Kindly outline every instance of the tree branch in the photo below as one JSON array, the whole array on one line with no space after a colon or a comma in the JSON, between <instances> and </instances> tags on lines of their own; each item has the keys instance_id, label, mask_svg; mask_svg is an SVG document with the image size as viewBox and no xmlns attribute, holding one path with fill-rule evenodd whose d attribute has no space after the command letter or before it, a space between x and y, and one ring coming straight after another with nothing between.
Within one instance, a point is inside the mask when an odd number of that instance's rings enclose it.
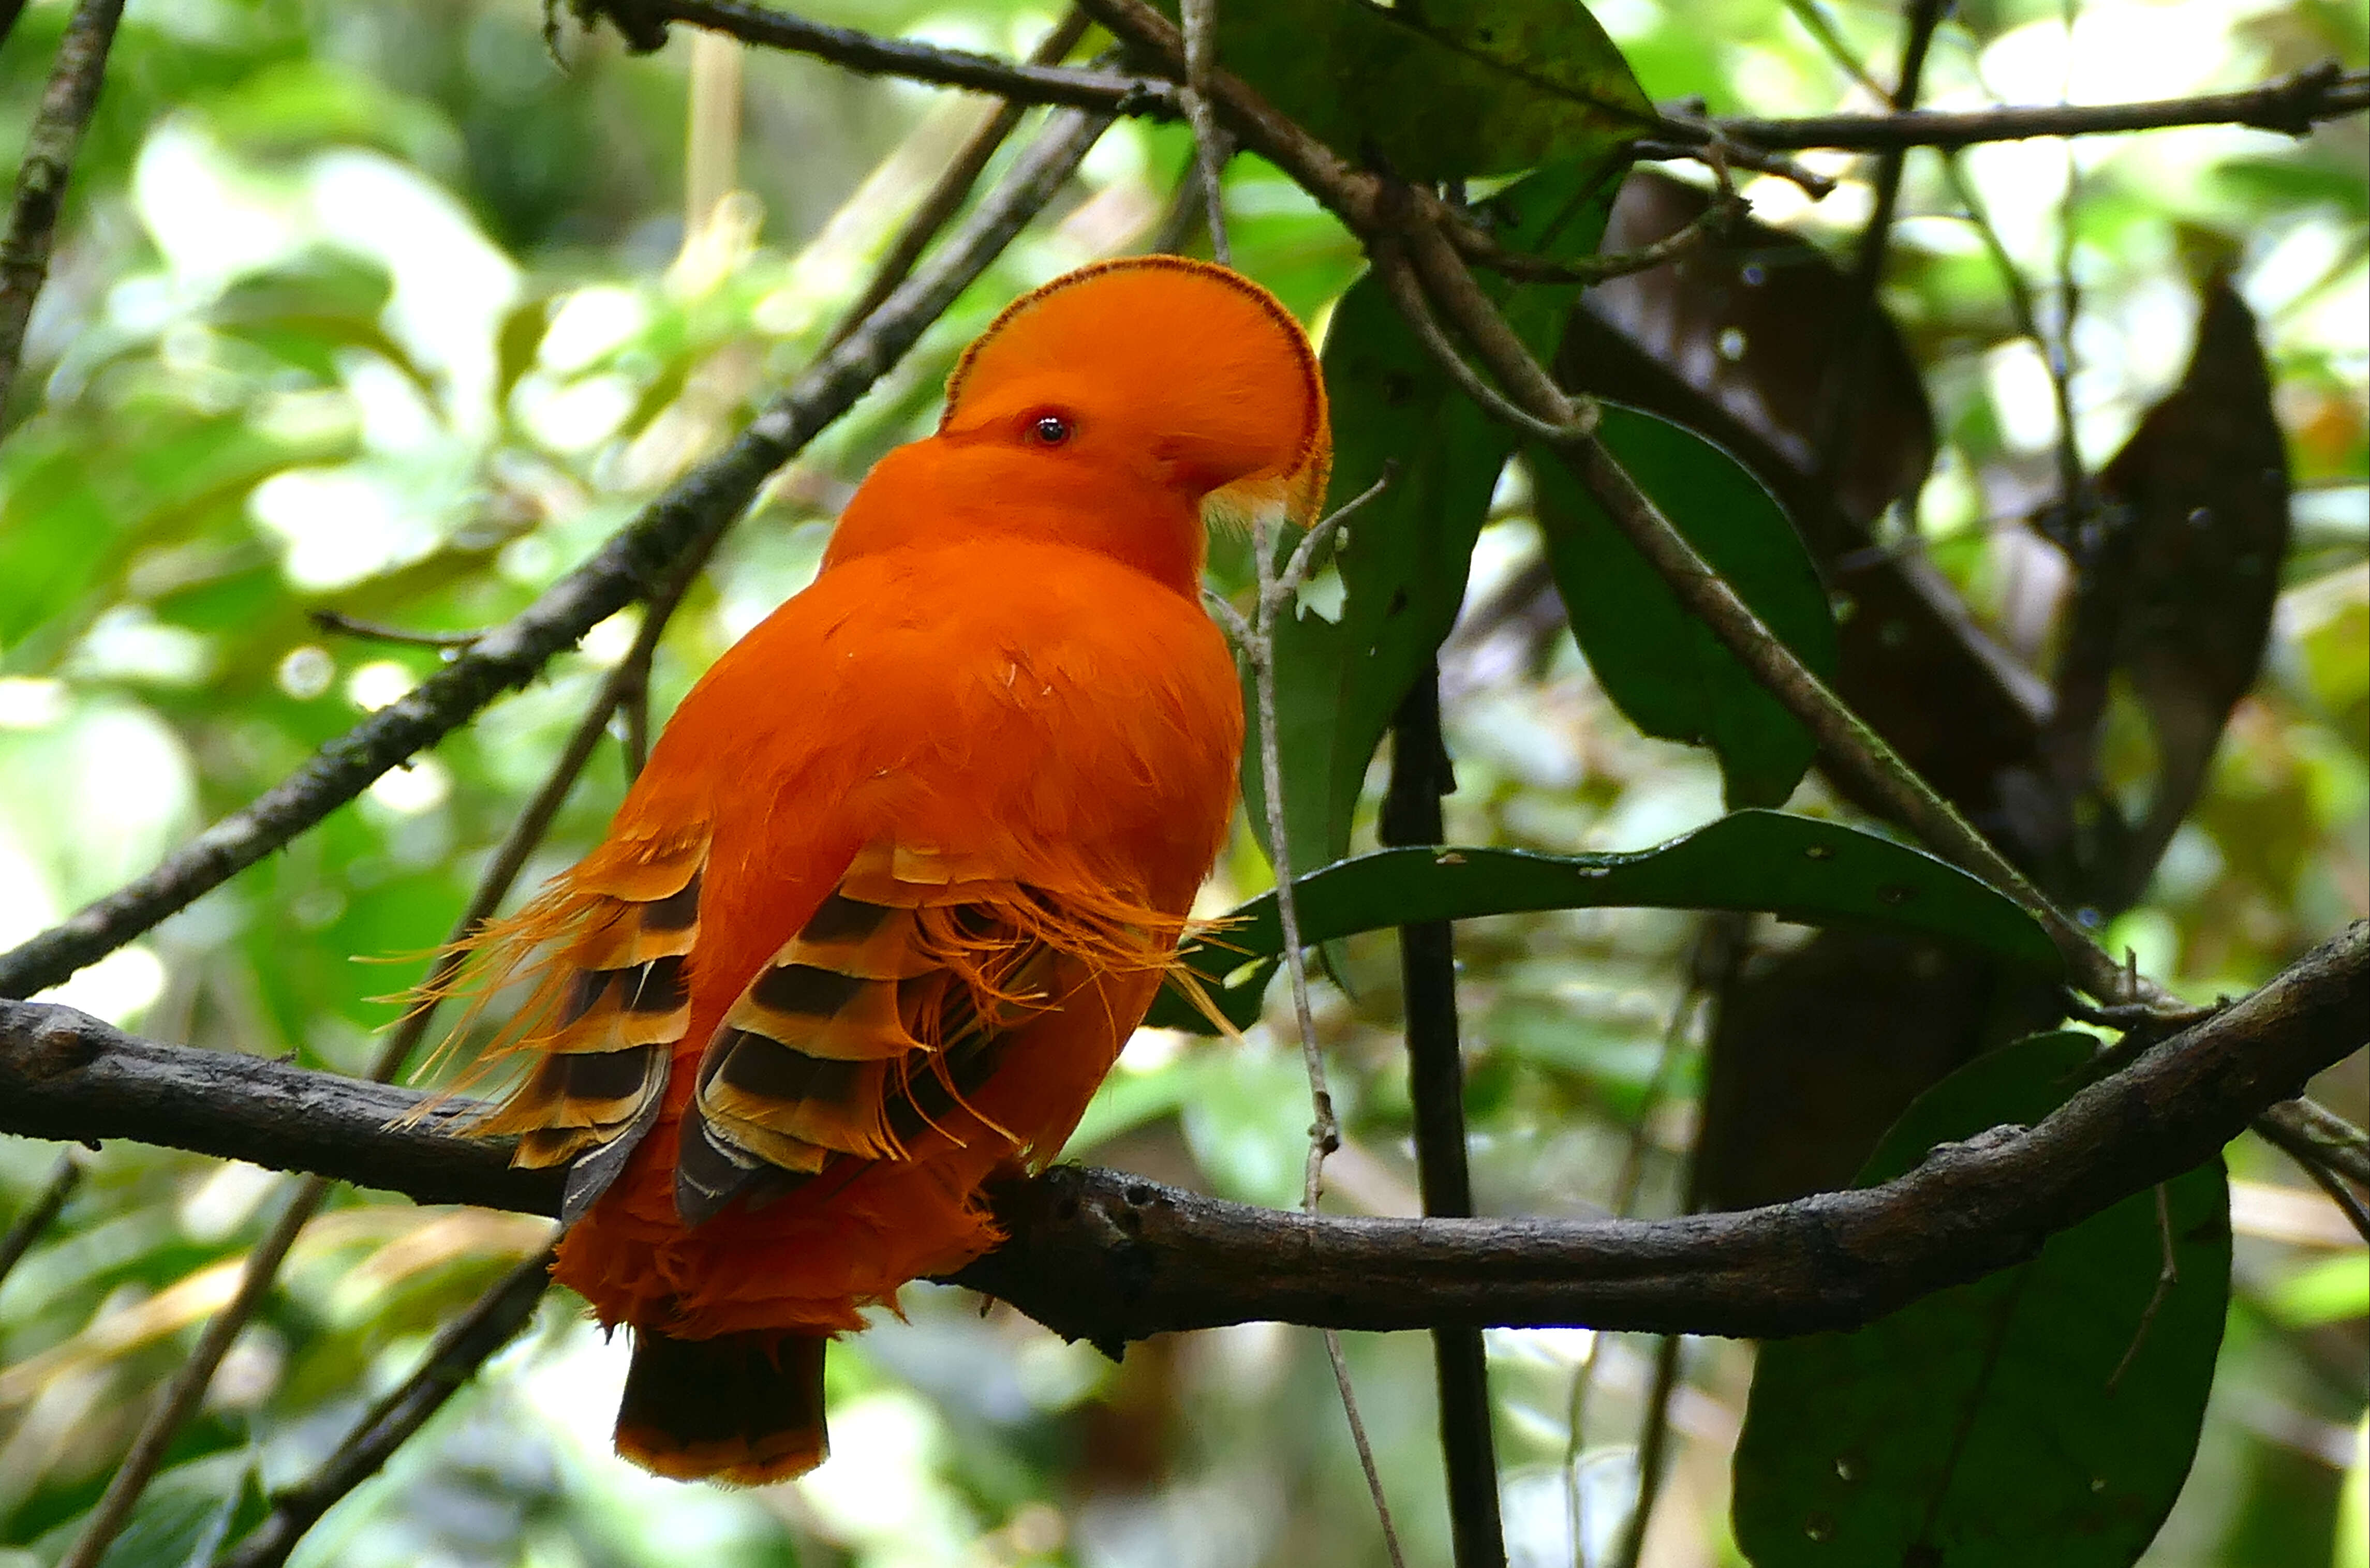
<instances>
[{"instance_id":1,"label":"tree branch","mask_svg":"<svg viewBox=\"0 0 2370 1568\"><path fill-rule=\"evenodd\" d=\"M580 16L607 17L636 50L647 52L664 46L667 24L677 20L729 35L750 44L806 54L863 74L888 75L998 96L1018 104L1055 105L1114 115L1177 119L1184 112L1175 85L1160 80L1046 63L1023 63L819 23L774 8L731 0L576 0Z\"/></svg>"},{"instance_id":2,"label":"tree branch","mask_svg":"<svg viewBox=\"0 0 2370 1568\"><path fill-rule=\"evenodd\" d=\"M2213 1157L2265 1108L2297 1093L2311 1076L2361 1047L2370 1010L2370 922L2357 921L2242 1001L2192 1024L2077 1094L2040 1125L1945 1146L1896 1182L1754 1210L1652 1221L1346 1219L1264 1210L1199 1196L1120 1173L1064 1167L995 1195L1010 1242L953 1277L1005 1299L1060 1333L1110 1346L1157 1333L1264 1319L1346 1329L1393 1330L1451 1324L1554 1325L1759 1337L1856 1327L1923 1295L2029 1258L2048 1235ZM512 1170L500 1144L454 1139L443 1130L474 1107L454 1101L416 1127L391 1126L423 1096L269 1061L144 1042L62 1006L0 1002L0 1130L62 1140L125 1137L344 1179L415 1196L553 1215L558 1208L558 1173Z\"/></svg>"},{"instance_id":3,"label":"tree branch","mask_svg":"<svg viewBox=\"0 0 2370 1568\"><path fill-rule=\"evenodd\" d=\"M47 273L72 166L97 100L124 0L80 0L63 35L53 67L27 141L6 235L0 237L0 402L4 402L19 368L25 331Z\"/></svg>"},{"instance_id":4,"label":"tree branch","mask_svg":"<svg viewBox=\"0 0 2370 1568\"><path fill-rule=\"evenodd\" d=\"M2049 105L1964 112L1923 111L1886 115L1839 115L1782 119L1730 118L1716 121L1719 132L1737 141L1774 151L1819 148L1872 152L1919 145L1955 149L1976 143L2233 123L2301 137L2318 122L2370 110L2370 72L2346 72L2331 61L2249 89L2178 98L2101 105Z\"/></svg>"},{"instance_id":5,"label":"tree branch","mask_svg":"<svg viewBox=\"0 0 2370 1568\"><path fill-rule=\"evenodd\" d=\"M1738 164L1801 178L1800 172L1770 162L1763 154L1817 148L1876 152L1919 145L1956 148L1986 142L2122 132L2214 124L2238 124L2301 137L2318 122L2370 109L2370 73L2348 73L2332 61L2251 88L2178 98L2115 104L2031 106L1958 113L1850 114L1771 119L1739 117L1705 121L1667 115L1650 129L1654 151L1664 155L1692 155L1717 138L1735 143ZM1184 113L1178 87L1187 74L1180 47L1173 55L1155 43L1146 51L1159 74L1145 76L1012 62L816 23L786 12L737 0L578 0L581 14L607 17L636 49L662 48L667 22L679 20L731 35L749 43L808 54L866 74L885 74L1007 97L1015 102L1057 104L1123 115L1174 119ZM1103 0L1089 6L1110 30L1144 50L1156 34L1118 21L1138 0Z\"/></svg>"},{"instance_id":6,"label":"tree branch","mask_svg":"<svg viewBox=\"0 0 2370 1568\"><path fill-rule=\"evenodd\" d=\"M672 570L744 510L766 477L859 399L911 347L1068 178L1109 118L1073 115L1053 124L957 235L890 297L866 325L833 348L726 449L653 500L590 560L561 579L517 618L494 629L403 697L328 745L289 778L204 831L155 869L0 957L0 997L28 995L51 986L142 933L321 820L391 769L467 722L500 695L523 685L599 621L663 583Z\"/></svg>"},{"instance_id":7,"label":"tree branch","mask_svg":"<svg viewBox=\"0 0 2370 1568\"><path fill-rule=\"evenodd\" d=\"M524 1328L549 1287L550 1253L547 1249L524 1261L489 1288L467 1312L445 1326L409 1379L374 1403L350 1431L345 1440L305 1480L273 1493L270 1512L231 1552L218 1560L221 1568L278 1568L325 1512L374 1474L491 1357Z\"/></svg>"}]
</instances>

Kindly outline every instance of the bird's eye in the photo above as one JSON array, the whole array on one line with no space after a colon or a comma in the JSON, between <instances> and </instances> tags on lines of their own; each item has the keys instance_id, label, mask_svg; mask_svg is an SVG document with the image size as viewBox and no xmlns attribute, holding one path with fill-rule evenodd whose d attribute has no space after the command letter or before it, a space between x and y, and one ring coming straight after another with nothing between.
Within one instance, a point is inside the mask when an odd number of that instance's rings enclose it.
<instances>
[{"instance_id":1,"label":"bird's eye","mask_svg":"<svg viewBox=\"0 0 2370 1568\"><path fill-rule=\"evenodd\" d=\"M1040 444L1049 446L1060 445L1068 440L1072 432L1069 423L1057 416L1044 415L1033 420L1030 426L1031 437Z\"/></svg>"}]
</instances>

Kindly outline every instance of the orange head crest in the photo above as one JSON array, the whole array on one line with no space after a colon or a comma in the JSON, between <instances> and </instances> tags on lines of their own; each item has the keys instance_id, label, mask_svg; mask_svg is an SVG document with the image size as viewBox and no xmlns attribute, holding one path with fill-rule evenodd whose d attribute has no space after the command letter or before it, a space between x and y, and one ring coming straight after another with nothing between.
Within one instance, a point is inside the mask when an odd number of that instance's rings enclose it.
<instances>
[{"instance_id":1,"label":"orange head crest","mask_svg":"<svg viewBox=\"0 0 2370 1568\"><path fill-rule=\"evenodd\" d=\"M1260 286L1224 267L1157 255L1101 262L1058 278L1011 304L963 355L949 382L947 408L935 437L892 453L879 465L843 519L834 558L982 528L1053 534L1128 559L1190 591L1199 569L1204 516L1241 517L1265 507L1305 525L1323 500L1331 452L1321 371L1306 334L1279 303Z\"/></svg>"}]
</instances>

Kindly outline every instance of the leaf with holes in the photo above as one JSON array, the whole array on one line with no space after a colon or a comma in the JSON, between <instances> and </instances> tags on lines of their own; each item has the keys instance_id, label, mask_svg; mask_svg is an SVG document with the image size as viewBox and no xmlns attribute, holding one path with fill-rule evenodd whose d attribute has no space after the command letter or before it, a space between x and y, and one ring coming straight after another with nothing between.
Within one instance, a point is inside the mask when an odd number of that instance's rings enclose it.
<instances>
[{"instance_id":1,"label":"leaf with holes","mask_svg":"<svg viewBox=\"0 0 2370 1568\"><path fill-rule=\"evenodd\" d=\"M2231 1243L2226 1185L2218 1161L2162 1186L2178 1278L2157 1299L2163 1252L2157 1192L2142 1193L2049 1240L2034 1260L1919 1301L1858 1332L1779 1341L1762 1349L1733 1468L1736 1539L1756 1568L1827 1568L1863 1563L1933 1568L2127 1568L2146 1548L2183 1485L2197 1442L2227 1306ZM1984 1056L1921 1097L1887 1137L1859 1178L1864 1186L1906 1173L1939 1141L1966 1139L2001 1123L2034 1124L2065 1099L2097 1046L2088 1035L2063 1033L2034 1036Z\"/></svg>"},{"instance_id":2,"label":"leaf with holes","mask_svg":"<svg viewBox=\"0 0 2370 1568\"><path fill-rule=\"evenodd\" d=\"M1327 335L1323 361L1337 443L1329 503L1336 507L1363 492L1392 464L1390 486L1346 525L1335 561L1344 590L1338 620L1303 610L1277 625L1278 713L1293 864L1310 867L1337 860L1348 848L1352 816L1370 761L1398 706L1454 624L1462 601L1469 556L1513 440L1455 388L1406 326L1377 278L1369 275L1343 296ZM1487 206L1495 231L1527 250L1567 258L1593 253L1618 179L1617 172L1589 164L1545 169L1502 192ZM1515 330L1536 349L1547 347L1576 291L1537 283L1513 288L1489 281ZM1264 818L1256 749L1245 759L1244 789L1254 822ZM1246 709L1257 711L1247 681Z\"/></svg>"},{"instance_id":3,"label":"leaf with holes","mask_svg":"<svg viewBox=\"0 0 2370 1568\"><path fill-rule=\"evenodd\" d=\"M1640 852L1562 856L1490 849L1394 849L1354 857L1296 879L1303 937L1312 944L1384 927L1563 909L1628 907L1766 911L1805 924L1880 926L1954 939L2043 972L2054 973L2060 960L2043 928L2007 897L1947 863L1874 833L1814 818L1755 810L1735 813L1659 847ZM1234 923L1188 948L1184 956L1225 1014L1239 1027L1254 1020L1283 946L1272 893L1232 911ZM1182 1001L1166 992L1150 1021L1160 1026L1211 1030Z\"/></svg>"},{"instance_id":4,"label":"leaf with holes","mask_svg":"<svg viewBox=\"0 0 2370 1568\"><path fill-rule=\"evenodd\" d=\"M1814 760L1817 747L1811 735L1678 599L1558 458L1535 449L1530 463L1549 561L1582 649L1609 698L1649 735L1708 746L1720 761L1730 807L1782 805ZM1599 438L1676 527L1810 670L1832 683L1838 658L1836 632L1824 589L1800 537L1772 495L1736 460L1699 435L1653 415L1608 405L1604 407Z\"/></svg>"},{"instance_id":5,"label":"leaf with holes","mask_svg":"<svg viewBox=\"0 0 2370 1568\"><path fill-rule=\"evenodd\" d=\"M1602 160L1649 131L1658 118L1621 53L1580 0L1436 0L1386 7L1364 0L1261 0L1219 6L1215 58L1313 133L1354 162L1384 163L1404 178L1428 181L1501 174L1559 160Z\"/></svg>"}]
</instances>

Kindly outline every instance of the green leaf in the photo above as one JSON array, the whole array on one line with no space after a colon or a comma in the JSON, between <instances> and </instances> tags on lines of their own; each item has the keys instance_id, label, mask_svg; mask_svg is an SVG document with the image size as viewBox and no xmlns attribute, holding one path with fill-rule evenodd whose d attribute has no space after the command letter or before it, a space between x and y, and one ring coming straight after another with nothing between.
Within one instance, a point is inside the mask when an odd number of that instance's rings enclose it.
<instances>
[{"instance_id":1,"label":"green leaf","mask_svg":"<svg viewBox=\"0 0 2370 1568\"><path fill-rule=\"evenodd\" d=\"M1689 612L1559 459L1536 450L1530 462L1549 561L1581 647L1605 693L1646 734L1710 747L1719 758L1730 807L1782 805L1816 757L1814 739ZM1736 459L1692 430L1649 414L1607 404L1600 429L1601 440L1694 546L1811 670L1832 683L1837 665L1837 634L1824 586L1801 540L1775 498Z\"/></svg>"},{"instance_id":2,"label":"green leaf","mask_svg":"<svg viewBox=\"0 0 2370 1568\"><path fill-rule=\"evenodd\" d=\"M1386 8L1364 0L1265 0L1218 7L1217 61L1354 163L1380 160L1404 178L1425 181L1507 173L1555 160L1605 158L1646 132L1657 117L1622 55L1580 0L1433 0Z\"/></svg>"},{"instance_id":3,"label":"green leaf","mask_svg":"<svg viewBox=\"0 0 2370 1568\"><path fill-rule=\"evenodd\" d=\"M1449 382L1403 322L1378 279L1369 274L1344 295L1328 329L1323 361L1337 445L1329 505L1337 507L1363 492L1393 464L1390 486L1347 525L1335 560L1344 589L1338 621L1307 610L1277 625L1278 716L1293 864L1323 865L1343 855L1367 766L1412 681L1428 669L1461 607L1470 554L1513 440ZM1493 227L1507 242L1540 254L1567 258L1594 252L1618 185L1618 170L1593 163L1557 166L1515 184L1489 203ZM1486 280L1518 334L1536 351L1550 347L1578 290L1539 283L1514 288ZM1252 821L1264 821L1264 795L1254 747L1246 757L1243 785ZM1246 711L1257 711L1247 678Z\"/></svg>"},{"instance_id":4,"label":"green leaf","mask_svg":"<svg viewBox=\"0 0 2370 1568\"><path fill-rule=\"evenodd\" d=\"M1871 925L1950 938L2046 972L2058 969L2058 954L2043 928L2008 897L1941 860L1878 835L1835 822L1751 809L1731 815L1656 848L1639 852L1563 856L1490 849L1394 849L1355 857L1296 878L1303 938L1312 944L1382 927L1593 906L1763 910L1807 925ZM1185 956L1221 1009L1239 1028L1254 1020L1283 946L1271 892L1231 912L1236 923L1186 950ZM1175 995L1165 991L1149 1020L1157 1026L1209 1031L1213 1027Z\"/></svg>"},{"instance_id":5,"label":"green leaf","mask_svg":"<svg viewBox=\"0 0 2370 1568\"><path fill-rule=\"evenodd\" d=\"M100 1568L206 1568L221 1548L254 1528L270 1510L251 1451L224 1452L173 1466L157 1473L100 1562ZM88 1523L86 1514L48 1533L35 1547L42 1554L62 1553Z\"/></svg>"},{"instance_id":6,"label":"green leaf","mask_svg":"<svg viewBox=\"0 0 2370 1568\"><path fill-rule=\"evenodd\" d=\"M2225 1320L2231 1253L2226 1186L2218 1161L2164 1185L2179 1277L2149 1317L2162 1257L2157 1196L2144 1192L2050 1240L2033 1261L1927 1299L1859 1331L1777 1342L1762 1348L1735 1462L1736 1539L1756 1568L1923 1564L1958 1568L2125 1568L2144 1551L2177 1497L2192 1460ZM1982 1057L1921 1097L1891 1132L1859 1179L1870 1185L1912 1169L1933 1145L2007 1123L2036 1123L2065 1097L2097 1045L2088 1036L2064 1032L2030 1038Z\"/></svg>"}]
</instances>

